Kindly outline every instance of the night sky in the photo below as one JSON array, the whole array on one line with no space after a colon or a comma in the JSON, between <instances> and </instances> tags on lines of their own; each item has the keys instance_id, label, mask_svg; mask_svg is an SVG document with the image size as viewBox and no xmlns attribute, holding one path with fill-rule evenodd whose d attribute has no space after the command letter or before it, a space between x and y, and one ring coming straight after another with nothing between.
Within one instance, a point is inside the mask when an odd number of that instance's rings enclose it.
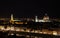
<instances>
[{"instance_id":1,"label":"night sky","mask_svg":"<svg viewBox=\"0 0 60 38\"><path fill-rule=\"evenodd\" d=\"M38 16L42 16L46 13L51 17L60 17L59 14L60 16L58 8L56 4L56 0L52 1L53 0L48 1L50 0L44 0L36 1L38 0L33 1L29 0L31 1L25 1L27 0L22 1L24 0L19 1L15 0L17 1L14 0L10 1L12 0L8 1L0 1L0 17L10 17L10 14L14 14L15 17L31 17L37 15ZM58 11L58 12L57 13L57 11Z\"/></svg>"}]
</instances>

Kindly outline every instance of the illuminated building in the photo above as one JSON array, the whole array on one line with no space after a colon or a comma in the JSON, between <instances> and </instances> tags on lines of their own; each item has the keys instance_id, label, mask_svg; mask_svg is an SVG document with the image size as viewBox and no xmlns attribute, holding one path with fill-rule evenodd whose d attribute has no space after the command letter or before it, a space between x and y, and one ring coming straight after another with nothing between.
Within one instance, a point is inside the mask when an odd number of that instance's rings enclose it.
<instances>
[{"instance_id":1,"label":"illuminated building","mask_svg":"<svg viewBox=\"0 0 60 38\"><path fill-rule=\"evenodd\" d=\"M43 18L44 22L50 22L49 17L46 13L45 16Z\"/></svg>"},{"instance_id":2,"label":"illuminated building","mask_svg":"<svg viewBox=\"0 0 60 38\"><path fill-rule=\"evenodd\" d=\"M35 16L35 22L50 22L49 16L46 14L45 15L43 18L44 19L38 19L38 16Z\"/></svg>"},{"instance_id":3,"label":"illuminated building","mask_svg":"<svg viewBox=\"0 0 60 38\"><path fill-rule=\"evenodd\" d=\"M35 22L38 22L38 16L35 16Z\"/></svg>"},{"instance_id":4,"label":"illuminated building","mask_svg":"<svg viewBox=\"0 0 60 38\"><path fill-rule=\"evenodd\" d=\"M13 14L11 14L11 16L10 23L14 24L15 21L22 21L20 20L14 20Z\"/></svg>"}]
</instances>

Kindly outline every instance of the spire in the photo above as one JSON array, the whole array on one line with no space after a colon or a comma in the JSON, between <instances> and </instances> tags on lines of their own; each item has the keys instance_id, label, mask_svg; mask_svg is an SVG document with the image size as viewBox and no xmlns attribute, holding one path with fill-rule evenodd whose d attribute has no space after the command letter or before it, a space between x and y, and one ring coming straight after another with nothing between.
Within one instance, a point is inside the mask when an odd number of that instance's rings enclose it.
<instances>
[{"instance_id":1,"label":"spire","mask_svg":"<svg viewBox=\"0 0 60 38\"><path fill-rule=\"evenodd\" d=\"M35 22L38 22L38 16L35 16Z\"/></svg>"},{"instance_id":2,"label":"spire","mask_svg":"<svg viewBox=\"0 0 60 38\"><path fill-rule=\"evenodd\" d=\"M13 14L11 14L11 20L15 20L13 18Z\"/></svg>"}]
</instances>

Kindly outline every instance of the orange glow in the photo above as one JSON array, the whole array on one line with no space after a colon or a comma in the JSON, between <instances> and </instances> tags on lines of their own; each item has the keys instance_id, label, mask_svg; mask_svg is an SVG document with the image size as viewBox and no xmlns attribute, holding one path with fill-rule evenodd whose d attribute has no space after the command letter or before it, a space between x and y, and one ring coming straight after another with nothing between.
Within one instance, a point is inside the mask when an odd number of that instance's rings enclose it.
<instances>
[{"instance_id":1,"label":"orange glow","mask_svg":"<svg viewBox=\"0 0 60 38\"><path fill-rule=\"evenodd\" d=\"M14 22L17 24L23 24L23 22Z\"/></svg>"},{"instance_id":2,"label":"orange glow","mask_svg":"<svg viewBox=\"0 0 60 38\"><path fill-rule=\"evenodd\" d=\"M57 32L55 31L53 31L53 35L57 35Z\"/></svg>"}]
</instances>

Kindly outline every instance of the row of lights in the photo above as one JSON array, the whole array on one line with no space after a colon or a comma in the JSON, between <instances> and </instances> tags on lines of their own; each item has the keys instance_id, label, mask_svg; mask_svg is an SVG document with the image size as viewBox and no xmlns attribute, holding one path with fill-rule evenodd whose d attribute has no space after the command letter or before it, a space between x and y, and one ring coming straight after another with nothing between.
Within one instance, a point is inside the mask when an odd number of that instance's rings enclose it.
<instances>
[{"instance_id":1,"label":"row of lights","mask_svg":"<svg viewBox=\"0 0 60 38\"><path fill-rule=\"evenodd\" d=\"M0 30L9 31L9 30L14 31L25 32L37 33L44 34L50 34L57 35L59 34L55 31L50 31L43 29L42 31L40 30L32 30L31 32L31 29L27 29L23 30L25 29L21 27L22 28L14 27L10 27L8 26L5 30L4 26L0 26ZM45 30L45 31L44 32L44 30Z\"/></svg>"}]
</instances>

